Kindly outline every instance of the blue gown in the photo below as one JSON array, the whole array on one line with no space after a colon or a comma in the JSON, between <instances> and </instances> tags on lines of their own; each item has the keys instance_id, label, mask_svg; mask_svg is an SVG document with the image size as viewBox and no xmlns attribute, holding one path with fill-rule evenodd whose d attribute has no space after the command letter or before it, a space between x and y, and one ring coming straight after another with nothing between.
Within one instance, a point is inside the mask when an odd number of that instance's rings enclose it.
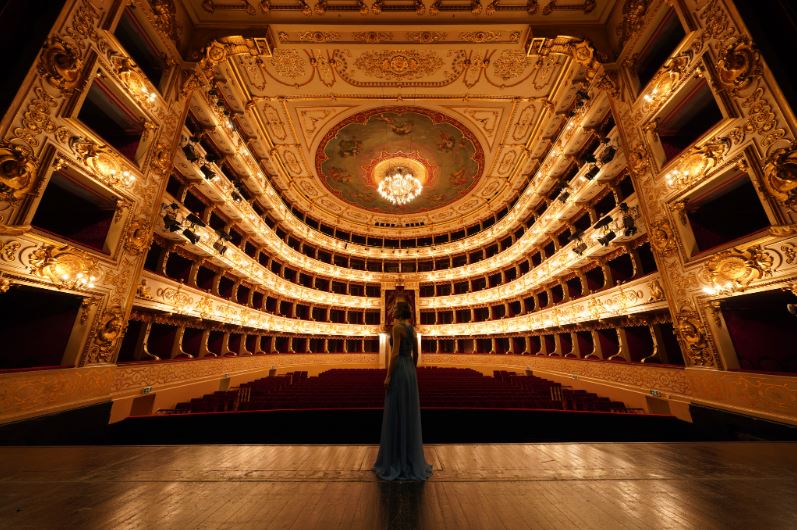
<instances>
[{"instance_id":1,"label":"blue gown","mask_svg":"<svg viewBox=\"0 0 797 530\"><path fill-rule=\"evenodd\" d=\"M432 466L426 463L423 451L420 409L416 370L411 354L413 341L417 339L411 325L406 325L406 332L402 338L388 390L386 391L379 452L373 468L378 477L384 480L426 480L432 473Z\"/></svg>"}]
</instances>

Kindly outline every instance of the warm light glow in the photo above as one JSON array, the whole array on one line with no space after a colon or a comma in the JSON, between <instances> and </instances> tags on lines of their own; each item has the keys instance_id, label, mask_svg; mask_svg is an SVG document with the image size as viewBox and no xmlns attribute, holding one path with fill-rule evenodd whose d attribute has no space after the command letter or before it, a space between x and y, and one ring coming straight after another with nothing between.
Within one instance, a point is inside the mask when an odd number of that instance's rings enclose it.
<instances>
[{"instance_id":1,"label":"warm light glow","mask_svg":"<svg viewBox=\"0 0 797 530\"><path fill-rule=\"evenodd\" d=\"M421 192L423 187L420 181L407 169L403 167L395 167L388 171L387 175L380 181L377 190L380 195L386 200L396 205L403 205L408 203L415 199Z\"/></svg>"}]
</instances>

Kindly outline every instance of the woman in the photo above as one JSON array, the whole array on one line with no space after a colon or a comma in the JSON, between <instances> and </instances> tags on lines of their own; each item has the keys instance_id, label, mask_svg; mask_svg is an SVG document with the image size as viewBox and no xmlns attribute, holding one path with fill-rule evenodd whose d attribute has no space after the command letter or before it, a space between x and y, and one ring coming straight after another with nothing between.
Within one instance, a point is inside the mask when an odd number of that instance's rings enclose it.
<instances>
[{"instance_id":1,"label":"woman","mask_svg":"<svg viewBox=\"0 0 797 530\"><path fill-rule=\"evenodd\" d=\"M405 302L398 302L394 311L394 325L392 331L392 352L389 362L385 384L386 392L379 452L373 469L379 478L386 480L426 480L432 473L431 466L426 463L423 451L419 399L415 366L418 359L418 348L415 332L410 323L411 313L409 305Z\"/></svg>"}]
</instances>

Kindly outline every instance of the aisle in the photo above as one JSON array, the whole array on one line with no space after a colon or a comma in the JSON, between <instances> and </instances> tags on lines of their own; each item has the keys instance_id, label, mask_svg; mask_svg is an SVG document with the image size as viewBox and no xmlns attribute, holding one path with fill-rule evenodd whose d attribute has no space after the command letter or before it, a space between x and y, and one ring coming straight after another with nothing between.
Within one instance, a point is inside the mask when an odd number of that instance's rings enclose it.
<instances>
[{"instance_id":1,"label":"aisle","mask_svg":"<svg viewBox=\"0 0 797 530\"><path fill-rule=\"evenodd\" d=\"M369 471L377 450L376 446L154 446L0 447L0 526L4 528L282 528L311 529L444 528L455 529L544 528L612 529L627 528L797 528L797 443L719 443L647 444L565 444L427 445L426 453L436 472L428 483L380 483Z\"/></svg>"}]
</instances>

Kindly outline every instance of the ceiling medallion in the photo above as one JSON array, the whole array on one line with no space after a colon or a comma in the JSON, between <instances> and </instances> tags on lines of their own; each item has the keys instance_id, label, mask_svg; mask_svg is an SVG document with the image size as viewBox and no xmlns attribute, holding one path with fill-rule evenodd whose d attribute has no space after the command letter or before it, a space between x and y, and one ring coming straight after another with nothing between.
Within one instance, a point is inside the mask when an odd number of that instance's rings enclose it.
<instances>
[{"instance_id":1,"label":"ceiling medallion","mask_svg":"<svg viewBox=\"0 0 797 530\"><path fill-rule=\"evenodd\" d=\"M407 204L415 199L422 192L423 188L421 181L413 175L409 169L401 166L391 168L381 180L378 185L377 190L380 196L389 202L395 205L402 205Z\"/></svg>"}]
</instances>

